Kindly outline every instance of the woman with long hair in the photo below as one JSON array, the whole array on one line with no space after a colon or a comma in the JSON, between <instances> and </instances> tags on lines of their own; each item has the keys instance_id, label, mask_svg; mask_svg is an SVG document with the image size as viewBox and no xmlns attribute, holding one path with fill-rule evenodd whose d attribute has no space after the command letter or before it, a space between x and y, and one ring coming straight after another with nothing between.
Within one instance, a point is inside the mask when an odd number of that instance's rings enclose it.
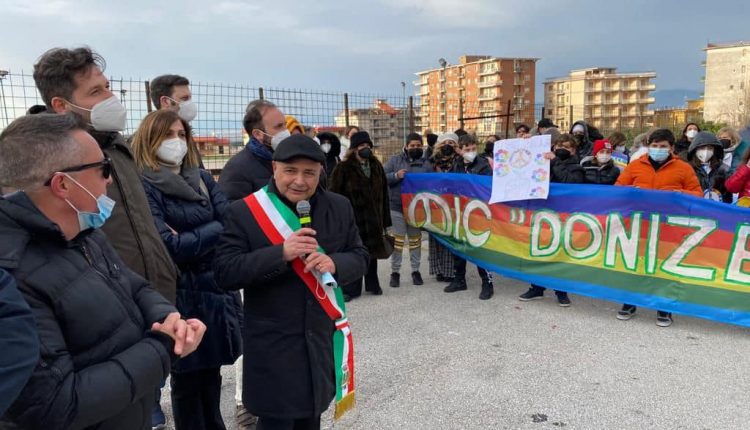
<instances>
[{"instance_id":1,"label":"woman with long hair","mask_svg":"<svg viewBox=\"0 0 750 430\"><path fill-rule=\"evenodd\" d=\"M228 201L209 172L199 169L199 152L193 141L189 124L171 110L158 110L147 115L133 137L132 148L135 161L142 171L143 183L156 226L180 272L177 289L177 308L184 318L197 318L205 322L209 333L194 354L180 360L173 366L171 375L172 401L176 429L225 429L220 409L221 377L220 366L234 363L241 353L241 336L242 308L239 293L222 290L215 283L212 269L213 251L223 230L222 218Z\"/></svg>"}]
</instances>

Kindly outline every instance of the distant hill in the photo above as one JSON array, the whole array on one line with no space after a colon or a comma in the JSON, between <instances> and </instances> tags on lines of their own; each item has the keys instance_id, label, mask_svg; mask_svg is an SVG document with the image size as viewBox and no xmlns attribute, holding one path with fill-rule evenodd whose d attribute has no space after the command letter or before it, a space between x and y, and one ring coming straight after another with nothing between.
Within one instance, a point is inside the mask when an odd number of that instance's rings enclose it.
<instances>
[{"instance_id":1,"label":"distant hill","mask_svg":"<svg viewBox=\"0 0 750 430\"><path fill-rule=\"evenodd\" d=\"M652 94L655 99L654 108L673 107L681 107L685 106L685 101L689 99L695 99L700 97L701 91L697 90L681 89L669 89L667 90L655 90Z\"/></svg>"}]
</instances>

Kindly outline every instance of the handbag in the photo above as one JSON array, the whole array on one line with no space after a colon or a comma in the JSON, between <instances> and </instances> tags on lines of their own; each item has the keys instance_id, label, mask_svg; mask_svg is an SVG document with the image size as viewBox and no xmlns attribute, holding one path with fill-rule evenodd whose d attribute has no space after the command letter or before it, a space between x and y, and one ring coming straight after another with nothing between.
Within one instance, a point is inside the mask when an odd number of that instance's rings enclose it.
<instances>
[{"instance_id":1,"label":"handbag","mask_svg":"<svg viewBox=\"0 0 750 430\"><path fill-rule=\"evenodd\" d=\"M373 255L377 259L388 259L392 254L394 250L395 242L395 238L387 233L383 233L383 251Z\"/></svg>"}]
</instances>

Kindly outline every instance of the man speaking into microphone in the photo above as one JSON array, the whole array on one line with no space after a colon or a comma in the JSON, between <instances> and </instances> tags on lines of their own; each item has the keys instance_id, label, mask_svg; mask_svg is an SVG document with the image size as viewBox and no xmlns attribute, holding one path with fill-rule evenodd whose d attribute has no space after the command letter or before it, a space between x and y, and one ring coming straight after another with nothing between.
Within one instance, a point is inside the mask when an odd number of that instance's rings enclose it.
<instances>
[{"instance_id":1,"label":"man speaking into microphone","mask_svg":"<svg viewBox=\"0 0 750 430\"><path fill-rule=\"evenodd\" d=\"M282 141L273 155L273 176L267 186L245 198L232 203L225 214L223 235L217 247L214 265L216 280L220 287L230 290L245 290L243 344L246 357L243 375L243 403L249 412L259 417L257 429L319 429L321 415L336 397L337 416L353 404L354 375L351 339L340 290L325 285L323 278L327 273L339 284L347 284L361 278L366 273L369 256L359 237L352 207L346 198L318 187L325 155L314 140L304 135L294 135Z\"/></svg>"}]
</instances>

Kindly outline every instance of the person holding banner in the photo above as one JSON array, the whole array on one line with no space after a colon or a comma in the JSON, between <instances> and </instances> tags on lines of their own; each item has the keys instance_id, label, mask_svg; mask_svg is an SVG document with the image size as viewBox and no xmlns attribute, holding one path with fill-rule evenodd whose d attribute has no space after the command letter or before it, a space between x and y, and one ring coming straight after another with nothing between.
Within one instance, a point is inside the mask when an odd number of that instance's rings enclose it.
<instances>
[{"instance_id":1,"label":"person holding banner","mask_svg":"<svg viewBox=\"0 0 750 430\"><path fill-rule=\"evenodd\" d=\"M657 129L648 136L648 154L634 160L625 168L615 184L619 186L633 186L637 188L652 189L681 192L693 195L697 197L703 197L703 192L694 171L689 164L681 160L675 152L675 137L669 129ZM636 306L625 303L616 316L621 320L629 320L636 313ZM669 327L673 322L671 312L658 311L656 324L661 327Z\"/></svg>"},{"instance_id":2,"label":"person holding banner","mask_svg":"<svg viewBox=\"0 0 750 430\"><path fill-rule=\"evenodd\" d=\"M545 158L550 159L550 182L575 184L584 182L584 171L580 163L577 150L581 141L581 137L568 134L561 134L553 143L553 152L545 153ZM538 285L532 284L528 291L518 297L520 301L528 301L542 299L546 288ZM554 290L560 307L569 307L571 302L566 291Z\"/></svg>"},{"instance_id":3,"label":"person holding banner","mask_svg":"<svg viewBox=\"0 0 750 430\"><path fill-rule=\"evenodd\" d=\"M688 150L687 157L687 161L693 168L698 179L704 194L704 198L725 203L732 203L733 197L731 192L728 192L725 186L725 182L728 176L728 167L723 163L724 157L724 149L722 144L713 133L702 131L697 134L693 139Z\"/></svg>"},{"instance_id":4,"label":"person holding banner","mask_svg":"<svg viewBox=\"0 0 750 430\"><path fill-rule=\"evenodd\" d=\"M456 160L453 169L453 173L461 173L492 176L492 170L484 157L477 157L477 142L475 136L466 133L459 138L459 145L461 158ZM444 292L449 293L466 290L467 286L465 277L466 273L466 260L454 254L454 278L452 282L444 288ZM481 290L479 297L480 300L489 300L494 294L494 290L492 282L492 275L481 267L477 266L478 273L482 281Z\"/></svg>"},{"instance_id":5,"label":"person holding banner","mask_svg":"<svg viewBox=\"0 0 750 430\"><path fill-rule=\"evenodd\" d=\"M615 164L613 158L613 147L609 141L600 139L595 142L593 151L594 155L586 157L580 162L584 170L584 179L585 183L605 185L613 185L620 174L620 170Z\"/></svg>"},{"instance_id":6,"label":"person holding banner","mask_svg":"<svg viewBox=\"0 0 750 430\"><path fill-rule=\"evenodd\" d=\"M435 275L438 282L452 282L454 274L454 263L453 254L444 246L430 234L428 241L429 258L429 275ZM458 156L455 149L457 148L458 136L453 133L444 133L439 136L434 147L435 151L430 158L434 172L441 173L451 172L454 162Z\"/></svg>"},{"instance_id":7,"label":"person holding banner","mask_svg":"<svg viewBox=\"0 0 750 430\"><path fill-rule=\"evenodd\" d=\"M335 284L348 284L362 278L367 270L369 255L360 238L351 204L345 197L322 189L319 185L325 154L313 139L304 135L294 135L283 140L273 154L273 176L268 185L229 206L224 217L225 230L215 251L214 272L218 285L227 290L244 290L244 351L248 358L244 361L243 384L243 403L249 412L259 417L256 429L319 429L321 415L336 396L336 417L354 405L353 349L341 291ZM299 218L295 211L307 205L308 214Z\"/></svg>"}]
</instances>

